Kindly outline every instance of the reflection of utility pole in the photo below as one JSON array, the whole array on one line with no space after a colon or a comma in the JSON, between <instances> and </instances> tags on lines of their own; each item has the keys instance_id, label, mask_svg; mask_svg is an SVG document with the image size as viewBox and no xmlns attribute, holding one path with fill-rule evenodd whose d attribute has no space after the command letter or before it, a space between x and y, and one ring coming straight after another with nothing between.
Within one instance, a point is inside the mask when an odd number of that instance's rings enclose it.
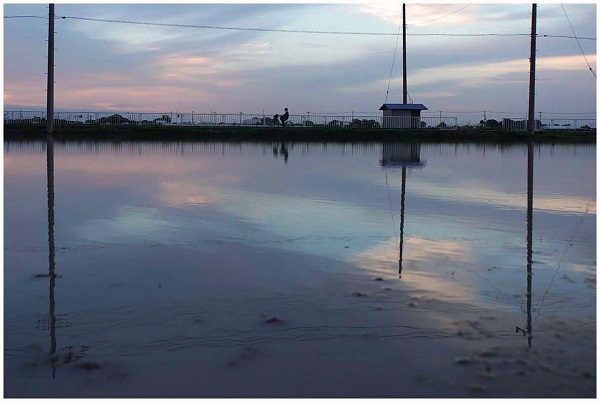
<instances>
[{"instance_id":1,"label":"reflection of utility pole","mask_svg":"<svg viewBox=\"0 0 600 402\"><path fill-rule=\"evenodd\" d=\"M401 204L400 221L400 237L397 244L399 253L398 258L398 270L399 278L402 278L403 260L404 221L405 217L405 198L406 190L407 168L414 169L419 169L425 167L425 161L420 160L420 143L390 143L384 142L382 148L382 156L380 163L384 170L388 167L395 168L402 168ZM392 214L392 223L393 221L393 214L390 198L390 211ZM394 233L396 233L395 223L393 223L394 229ZM386 175L386 187L387 185L387 173Z\"/></svg>"},{"instance_id":2,"label":"reflection of utility pole","mask_svg":"<svg viewBox=\"0 0 600 402\"><path fill-rule=\"evenodd\" d=\"M49 4L49 20L48 43L48 61L47 84L47 133L52 134L54 130L54 4Z\"/></svg>"},{"instance_id":3,"label":"reflection of utility pole","mask_svg":"<svg viewBox=\"0 0 600 402\"><path fill-rule=\"evenodd\" d=\"M55 364L57 360L56 351L56 326L55 303L55 297L54 292L56 279L55 268L55 250L54 227L54 166L53 143L53 138L51 134L47 134L47 194L48 216L48 234L49 256L49 306L50 336L51 344L50 355L53 377L54 379L56 370Z\"/></svg>"},{"instance_id":4,"label":"reflection of utility pole","mask_svg":"<svg viewBox=\"0 0 600 402\"><path fill-rule=\"evenodd\" d=\"M527 324L526 328L528 335L528 343L531 348L532 331L531 314L532 290L532 230L533 224L532 220L533 204L533 166L534 162L533 157L533 142L530 138L528 142L528 165L527 188Z\"/></svg>"},{"instance_id":5,"label":"reflection of utility pole","mask_svg":"<svg viewBox=\"0 0 600 402\"><path fill-rule=\"evenodd\" d=\"M524 336L527 334L529 347L531 347L532 335L531 309L532 305L532 238L533 218L532 214L533 210L533 168L534 164L533 155L533 140L530 138L528 142L527 178L527 285L526 295L527 301L527 322L524 330L523 328L516 327L516 332L522 332Z\"/></svg>"},{"instance_id":6,"label":"reflection of utility pole","mask_svg":"<svg viewBox=\"0 0 600 402\"><path fill-rule=\"evenodd\" d=\"M399 278L403 277L402 276L402 266L403 244L404 219L405 203L406 176L406 166L402 165L402 176L401 199L401 210L400 233L399 256Z\"/></svg>"}]
</instances>

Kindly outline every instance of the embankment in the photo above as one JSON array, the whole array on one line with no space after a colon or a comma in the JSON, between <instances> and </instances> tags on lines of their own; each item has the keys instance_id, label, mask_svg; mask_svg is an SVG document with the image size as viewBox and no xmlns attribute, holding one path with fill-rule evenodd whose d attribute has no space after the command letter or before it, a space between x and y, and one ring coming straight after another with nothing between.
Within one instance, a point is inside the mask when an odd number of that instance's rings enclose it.
<instances>
[{"instance_id":1,"label":"embankment","mask_svg":"<svg viewBox=\"0 0 600 402\"><path fill-rule=\"evenodd\" d=\"M446 142L526 142L530 137L529 133L512 131L483 129L433 130L410 130L351 128L315 128L293 127L288 128L274 127L227 127L169 126L110 126L78 125L76 126L55 126L53 136L56 140L63 141L97 140L126 141L146 140L151 141L201 141L205 140L216 141L284 141L349 142L393 141ZM555 130L536 132L533 138L535 142L554 143L596 143L596 131ZM45 139L46 127L29 125L4 125L4 140L26 140Z\"/></svg>"}]
</instances>

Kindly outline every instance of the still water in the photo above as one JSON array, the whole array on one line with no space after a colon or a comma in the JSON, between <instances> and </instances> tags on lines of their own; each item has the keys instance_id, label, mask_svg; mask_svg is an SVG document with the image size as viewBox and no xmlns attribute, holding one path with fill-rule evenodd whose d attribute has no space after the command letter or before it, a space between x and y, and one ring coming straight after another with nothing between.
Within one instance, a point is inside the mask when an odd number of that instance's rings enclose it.
<instances>
[{"instance_id":1,"label":"still water","mask_svg":"<svg viewBox=\"0 0 600 402\"><path fill-rule=\"evenodd\" d=\"M596 396L596 145L512 145L367 143L55 142L4 142L4 384L6 397L501 397Z\"/></svg>"}]
</instances>

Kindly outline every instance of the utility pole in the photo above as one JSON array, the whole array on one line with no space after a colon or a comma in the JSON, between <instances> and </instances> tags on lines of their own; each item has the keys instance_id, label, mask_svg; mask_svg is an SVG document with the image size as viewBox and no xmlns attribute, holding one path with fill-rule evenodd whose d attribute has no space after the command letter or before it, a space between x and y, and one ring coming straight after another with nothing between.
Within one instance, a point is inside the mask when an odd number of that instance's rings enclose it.
<instances>
[{"instance_id":1,"label":"utility pole","mask_svg":"<svg viewBox=\"0 0 600 402\"><path fill-rule=\"evenodd\" d=\"M48 43L48 61L47 84L47 128L46 130L47 134L52 134L54 130L54 4L49 4L49 20Z\"/></svg>"},{"instance_id":2,"label":"utility pole","mask_svg":"<svg viewBox=\"0 0 600 402\"><path fill-rule=\"evenodd\" d=\"M406 54L406 20L405 5L404 2L402 6L403 22L403 104L407 104L407 87Z\"/></svg>"},{"instance_id":3,"label":"utility pole","mask_svg":"<svg viewBox=\"0 0 600 402\"><path fill-rule=\"evenodd\" d=\"M537 4L533 2L532 7L531 38L530 65L529 90L529 101L528 122L529 126L530 134L533 135L535 131L535 118L534 114L535 100L535 75L536 53L536 30L537 8Z\"/></svg>"}]
</instances>

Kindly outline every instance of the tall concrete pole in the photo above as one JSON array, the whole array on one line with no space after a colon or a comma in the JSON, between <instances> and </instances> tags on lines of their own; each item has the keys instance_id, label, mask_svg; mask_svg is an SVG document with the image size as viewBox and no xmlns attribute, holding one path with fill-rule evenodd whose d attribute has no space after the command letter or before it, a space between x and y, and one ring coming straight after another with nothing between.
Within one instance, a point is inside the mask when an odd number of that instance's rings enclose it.
<instances>
[{"instance_id":1,"label":"tall concrete pole","mask_svg":"<svg viewBox=\"0 0 600 402\"><path fill-rule=\"evenodd\" d=\"M535 75L536 53L536 27L537 9L537 5L535 2L532 6L531 38L530 63L529 92L529 100L528 123L528 127L531 135L533 135L535 131L535 118L534 114L535 102Z\"/></svg>"},{"instance_id":2,"label":"tall concrete pole","mask_svg":"<svg viewBox=\"0 0 600 402\"><path fill-rule=\"evenodd\" d=\"M47 134L52 134L54 130L54 54L54 4L49 4L49 21L48 44L48 62L47 85Z\"/></svg>"},{"instance_id":3,"label":"tall concrete pole","mask_svg":"<svg viewBox=\"0 0 600 402\"><path fill-rule=\"evenodd\" d=\"M406 20L405 5L404 2L402 7L403 19L403 104L407 104L407 82L406 59Z\"/></svg>"}]
</instances>

